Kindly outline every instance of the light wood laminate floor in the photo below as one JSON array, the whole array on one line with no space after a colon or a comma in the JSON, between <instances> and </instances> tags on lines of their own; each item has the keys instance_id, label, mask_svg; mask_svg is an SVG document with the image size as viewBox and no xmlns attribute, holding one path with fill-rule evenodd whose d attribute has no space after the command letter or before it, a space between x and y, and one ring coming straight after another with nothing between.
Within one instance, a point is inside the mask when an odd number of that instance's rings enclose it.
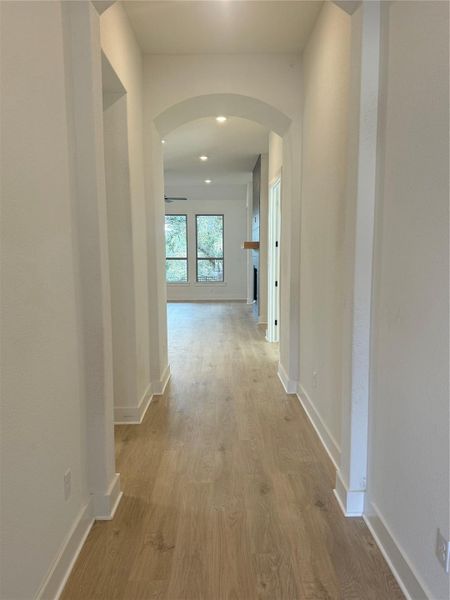
<instances>
[{"instance_id":1,"label":"light wood laminate floor","mask_svg":"<svg viewBox=\"0 0 450 600\"><path fill-rule=\"evenodd\" d=\"M239 303L169 304L171 380L163 396L153 398L142 425L116 426L117 466L125 493L112 522L95 522L62 595L63 600L148 600L291 599L394 600L404 598L362 519L344 519L333 495L335 471L296 397L285 393L277 376L277 347L267 343L252 317L252 307Z\"/></svg>"}]
</instances>

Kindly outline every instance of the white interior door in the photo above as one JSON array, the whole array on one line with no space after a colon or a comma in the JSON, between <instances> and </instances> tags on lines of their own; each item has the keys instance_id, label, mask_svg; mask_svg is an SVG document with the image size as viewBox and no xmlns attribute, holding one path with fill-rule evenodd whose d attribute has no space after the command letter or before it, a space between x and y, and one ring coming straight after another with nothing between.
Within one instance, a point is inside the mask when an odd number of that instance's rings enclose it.
<instances>
[{"instance_id":1,"label":"white interior door","mask_svg":"<svg viewBox=\"0 0 450 600\"><path fill-rule=\"evenodd\" d=\"M279 278L280 268L280 229L281 215L280 211L281 189L281 181L279 177L270 185L269 194L269 220L268 243L268 325L266 339L270 342L279 342L279 298L280 282Z\"/></svg>"}]
</instances>

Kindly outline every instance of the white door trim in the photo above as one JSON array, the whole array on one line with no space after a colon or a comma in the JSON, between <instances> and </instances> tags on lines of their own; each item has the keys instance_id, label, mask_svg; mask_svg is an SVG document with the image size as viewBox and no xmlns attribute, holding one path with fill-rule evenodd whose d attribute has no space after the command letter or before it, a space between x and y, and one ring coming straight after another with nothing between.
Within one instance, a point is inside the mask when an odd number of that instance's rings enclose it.
<instances>
[{"instance_id":1,"label":"white door trim","mask_svg":"<svg viewBox=\"0 0 450 600\"><path fill-rule=\"evenodd\" d=\"M266 338L268 342L279 342L280 300L280 244L281 222L281 172L269 184L269 200L268 223L268 304L268 322Z\"/></svg>"}]
</instances>

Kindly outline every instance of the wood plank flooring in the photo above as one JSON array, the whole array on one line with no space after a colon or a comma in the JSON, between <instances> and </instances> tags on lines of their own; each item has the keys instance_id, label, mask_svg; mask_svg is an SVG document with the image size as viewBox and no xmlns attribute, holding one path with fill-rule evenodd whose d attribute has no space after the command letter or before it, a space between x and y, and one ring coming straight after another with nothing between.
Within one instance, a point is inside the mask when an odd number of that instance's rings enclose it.
<instances>
[{"instance_id":1,"label":"wood plank flooring","mask_svg":"<svg viewBox=\"0 0 450 600\"><path fill-rule=\"evenodd\" d=\"M169 335L172 378L163 397L154 397L142 424L116 427L117 469L120 473L124 495L112 522L95 522L63 592L62 600L159 600L250 600L254 599L277 600L394 600L404 598L362 519L344 519L333 495L335 471L296 397L286 395L276 375L277 347L266 343L252 316L252 307L238 303L169 304Z\"/></svg>"}]
</instances>

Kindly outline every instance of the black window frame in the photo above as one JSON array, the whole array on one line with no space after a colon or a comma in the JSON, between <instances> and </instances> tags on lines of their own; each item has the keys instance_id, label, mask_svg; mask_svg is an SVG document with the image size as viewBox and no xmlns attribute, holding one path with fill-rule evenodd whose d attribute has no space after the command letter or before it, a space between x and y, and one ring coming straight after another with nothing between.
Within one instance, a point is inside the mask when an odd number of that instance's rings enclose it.
<instances>
[{"instance_id":1,"label":"black window frame","mask_svg":"<svg viewBox=\"0 0 450 600\"><path fill-rule=\"evenodd\" d=\"M225 232L224 213L200 213L195 215L195 229L196 251L196 283L201 284L213 284L211 285L225 283ZM198 217L210 217L208 216L221 217L222 221L222 257L198 257ZM222 260L222 280L218 281L209 281L199 280L198 275L198 269L199 261L203 260Z\"/></svg>"},{"instance_id":2,"label":"black window frame","mask_svg":"<svg viewBox=\"0 0 450 600\"><path fill-rule=\"evenodd\" d=\"M166 277L166 285L184 285L189 284L189 240L188 227L189 223L188 218L188 214L182 213L165 213L165 217L184 217L186 226L185 230L186 232L186 257L173 257L167 256L166 239L165 242L165 261L170 260L178 260L186 262L186 280L177 282L171 281L167 281Z\"/></svg>"}]
</instances>

